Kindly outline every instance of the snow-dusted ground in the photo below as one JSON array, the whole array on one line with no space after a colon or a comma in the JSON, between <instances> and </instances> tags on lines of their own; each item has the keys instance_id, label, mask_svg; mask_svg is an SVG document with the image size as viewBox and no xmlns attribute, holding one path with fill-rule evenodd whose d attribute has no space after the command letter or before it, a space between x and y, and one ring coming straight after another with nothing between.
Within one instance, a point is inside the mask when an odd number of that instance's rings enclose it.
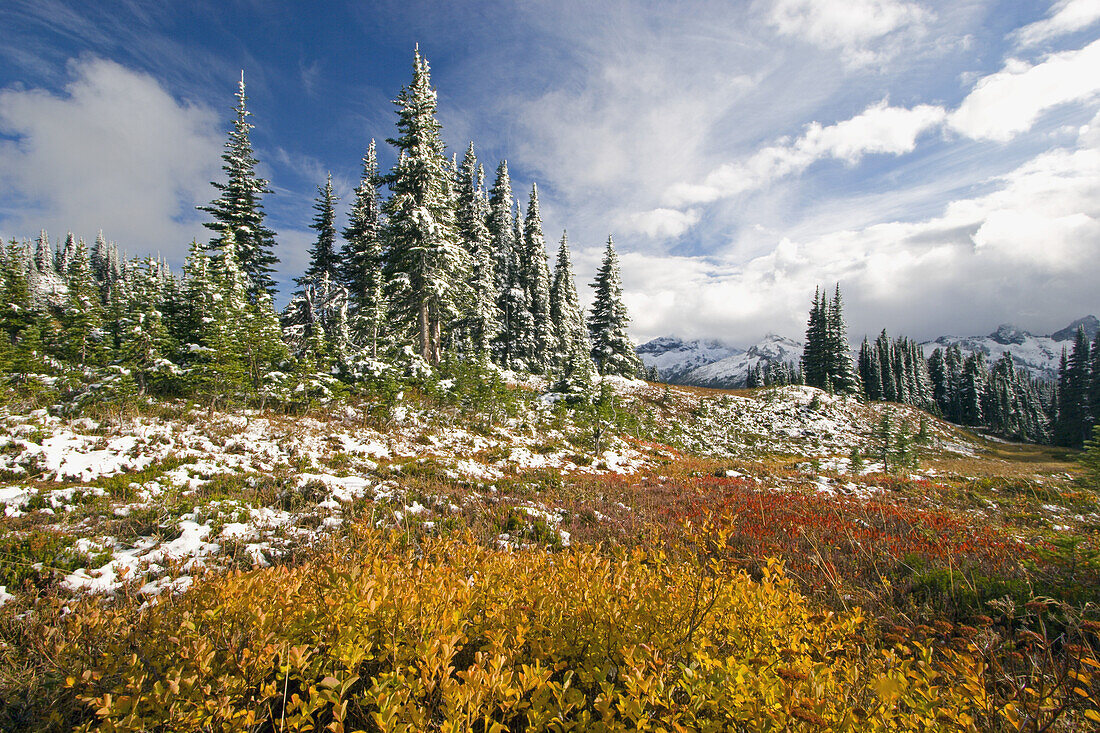
<instances>
[{"instance_id":1,"label":"snow-dusted ground","mask_svg":"<svg viewBox=\"0 0 1100 733\"><path fill-rule=\"evenodd\" d=\"M851 446L866 447L878 410L804 386L762 390L751 397L706 394L623 379L607 379L631 412L648 416L653 446L604 434L598 455L592 455L590 430L554 414L553 399L528 400L518 416L490 426L455 413L401 402L382 426L357 407L337 407L328 418L294 418L252 411L209 415L203 409L164 419L142 417L111 426L88 419L64 420L41 410L26 416L0 412L0 528L18 531L59 531L75 540L72 550L95 562L66 572L60 586L72 592L110 592L127 583L146 595L188 586L192 573L230 558L243 565L266 565L294 548L323 542L353 520L384 526L433 525L464 513L500 508L526 520L527 530L501 534L499 541L512 547L529 540L535 530L554 533L563 546L572 538L561 525L566 511L538 493L537 475L630 474L648 471L674 455L662 443L693 453L724 458L749 458L766 454L805 456L815 462L806 470L845 473ZM863 490L848 481L823 478L815 484L822 493L858 494ZM543 382L509 375L509 380L529 390L545 389ZM945 446L958 436L934 433L934 438ZM0 590L2 604L20 589Z\"/></svg>"}]
</instances>

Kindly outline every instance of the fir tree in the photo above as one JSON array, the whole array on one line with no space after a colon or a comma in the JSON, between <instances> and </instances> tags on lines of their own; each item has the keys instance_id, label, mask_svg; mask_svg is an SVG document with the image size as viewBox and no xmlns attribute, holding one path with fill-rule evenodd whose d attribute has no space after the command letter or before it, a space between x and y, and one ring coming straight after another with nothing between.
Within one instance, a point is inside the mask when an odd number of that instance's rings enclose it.
<instances>
[{"instance_id":1,"label":"fir tree","mask_svg":"<svg viewBox=\"0 0 1100 733\"><path fill-rule=\"evenodd\" d=\"M300 285L310 282L316 282L326 277L334 282L338 281L336 249L335 208L336 197L333 190L331 172L324 186L318 186L318 194L313 207L316 213L310 227L317 232L317 239L310 251L310 262L304 274L295 281Z\"/></svg>"},{"instance_id":2,"label":"fir tree","mask_svg":"<svg viewBox=\"0 0 1100 733\"><path fill-rule=\"evenodd\" d=\"M1093 428L1100 424L1100 330L1098 330L1091 345L1088 401L1090 420Z\"/></svg>"},{"instance_id":3,"label":"fir tree","mask_svg":"<svg viewBox=\"0 0 1100 733\"><path fill-rule=\"evenodd\" d=\"M92 271L96 280L101 286L107 282L108 276L107 244L102 229L97 234L90 255Z\"/></svg>"},{"instance_id":4,"label":"fir tree","mask_svg":"<svg viewBox=\"0 0 1100 733\"><path fill-rule=\"evenodd\" d=\"M592 358L599 374L636 377L641 367L641 362L627 333L629 319L625 305L622 301L622 290L618 260L613 241L609 236L602 264L592 285L595 290L595 297L587 325L592 346Z\"/></svg>"},{"instance_id":5,"label":"fir tree","mask_svg":"<svg viewBox=\"0 0 1100 733\"><path fill-rule=\"evenodd\" d=\"M1059 373L1057 418L1055 434L1057 444L1080 448L1088 436L1090 424L1089 417L1089 383L1090 361L1089 344L1083 328L1079 327L1075 336L1073 348L1067 360L1063 351L1063 363Z\"/></svg>"},{"instance_id":6,"label":"fir tree","mask_svg":"<svg viewBox=\"0 0 1100 733\"><path fill-rule=\"evenodd\" d=\"M222 156L223 166L227 179L225 183L211 182L220 195L208 205L197 208L211 215L214 221L204 225L215 232L210 242L211 249L219 249L225 232L233 234L242 271L248 279L250 296L254 301L259 290L274 296L276 286L271 274L279 260L274 254L274 232L265 226L262 196L271 193L267 181L257 176L255 170L257 164L250 139L250 130L254 127L248 120L251 114L246 107L244 76L242 71L237 94L236 117Z\"/></svg>"},{"instance_id":7,"label":"fir tree","mask_svg":"<svg viewBox=\"0 0 1100 733\"><path fill-rule=\"evenodd\" d=\"M462 339L465 347L480 362L486 362L491 354L492 345L501 330L497 293L496 272L488 223L490 205L484 187L484 171L477 161L472 141L457 172L456 197L456 222L459 234L470 259L470 304L462 324Z\"/></svg>"},{"instance_id":8,"label":"fir tree","mask_svg":"<svg viewBox=\"0 0 1100 733\"><path fill-rule=\"evenodd\" d=\"M97 348L102 340L100 329L102 322L99 299L91 268L90 255L82 238L76 246L68 266L68 292L66 306L62 312L62 327L66 356L82 366L97 362L96 356Z\"/></svg>"},{"instance_id":9,"label":"fir tree","mask_svg":"<svg viewBox=\"0 0 1100 733\"><path fill-rule=\"evenodd\" d=\"M837 283L834 296L828 308L826 353L827 357L826 362L832 387L839 394L860 394L859 380L850 355L850 348L847 341L846 327L843 317L841 292Z\"/></svg>"},{"instance_id":10,"label":"fir tree","mask_svg":"<svg viewBox=\"0 0 1100 733\"><path fill-rule=\"evenodd\" d=\"M534 373L546 373L552 365L554 342L553 326L550 311L550 282L545 242L539 208L537 186L533 184L524 223L523 234L524 251L522 277L531 314L530 325L533 331L526 340L531 351L525 355L528 368Z\"/></svg>"},{"instance_id":11,"label":"fir tree","mask_svg":"<svg viewBox=\"0 0 1100 733\"><path fill-rule=\"evenodd\" d=\"M67 280L70 273L70 268L76 253L77 244L75 236L72 232L68 232L66 238L64 245L60 248L55 258L54 263L56 271L62 278Z\"/></svg>"},{"instance_id":12,"label":"fir tree","mask_svg":"<svg viewBox=\"0 0 1100 733\"><path fill-rule=\"evenodd\" d=\"M520 281L519 242L516 238L516 234L511 183L506 161L502 160L498 166L494 183L490 190L488 226L494 258L498 311L500 315L500 330L493 345L498 364L509 369L525 369L523 344L525 334L531 331L527 327L530 311L526 300L527 294Z\"/></svg>"},{"instance_id":13,"label":"fir tree","mask_svg":"<svg viewBox=\"0 0 1100 733\"><path fill-rule=\"evenodd\" d=\"M807 385L817 387L824 387L827 377L825 348L826 340L826 309L824 297L820 291L820 287L816 289L807 324L807 328L805 336L805 345L801 361L802 373Z\"/></svg>"},{"instance_id":14,"label":"fir tree","mask_svg":"<svg viewBox=\"0 0 1100 733\"><path fill-rule=\"evenodd\" d=\"M428 364L440 363L445 330L455 321L464 298L469 264L455 228L453 182L436 118L436 91L431 87L429 67L416 49L412 81L397 98L399 138L389 140L401 153L398 164L390 177L392 196L386 203L388 238L390 245L388 268L391 311L407 332L415 335L418 353Z\"/></svg>"},{"instance_id":15,"label":"fir tree","mask_svg":"<svg viewBox=\"0 0 1100 733\"><path fill-rule=\"evenodd\" d=\"M343 232L346 242L341 254L341 282L348 290L350 317L354 325L353 330L371 358L376 360L385 320L386 307L383 284L384 253L382 243L381 201L379 191L381 180L378 171L375 143L373 138L363 159L363 170L360 183L356 190L348 226Z\"/></svg>"},{"instance_id":16,"label":"fir tree","mask_svg":"<svg viewBox=\"0 0 1100 733\"><path fill-rule=\"evenodd\" d=\"M174 349L160 309L161 303L156 262L146 258L135 271L130 287L126 289L126 298L121 307L123 314L119 321L119 337L117 361L119 365L130 371L130 375L138 385L139 394L144 395L152 387L175 372L177 368L167 359Z\"/></svg>"},{"instance_id":17,"label":"fir tree","mask_svg":"<svg viewBox=\"0 0 1100 733\"><path fill-rule=\"evenodd\" d=\"M591 354L591 347L585 330L573 273L567 235L563 232L557 255L550 292L550 316L554 340L552 369L559 375L557 390L572 393L589 393L594 383L596 373Z\"/></svg>"}]
</instances>

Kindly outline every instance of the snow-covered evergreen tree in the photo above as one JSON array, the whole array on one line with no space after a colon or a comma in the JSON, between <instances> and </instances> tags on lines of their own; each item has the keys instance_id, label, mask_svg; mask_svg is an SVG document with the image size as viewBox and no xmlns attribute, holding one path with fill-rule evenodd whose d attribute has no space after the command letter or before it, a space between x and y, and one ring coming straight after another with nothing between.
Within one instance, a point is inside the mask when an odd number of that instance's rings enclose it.
<instances>
[{"instance_id":1,"label":"snow-covered evergreen tree","mask_svg":"<svg viewBox=\"0 0 1100 733\"><path fill-rule=\"evenodd\" d=\"M494 344L494 351L498 363L507 369L523 369L527 366L523 361L525 335L531 331L528 327L530 311L527 301L527 293L520 280L519 242L516 237L516 223L513 214L513 198L509 173L506 160L502 160L498 166L494 183L490 191L489 201L490 207L488 225L495 262L497 301L501 327Z\"/></svg>"},{"instance_id":2,"label":"snow-covered evergreen tree","mask_svg":"<svg viewBox=\"0 0 1100 733\"><path fill-rule=\"evenodd\" d=\"M488 223L490 207L484 187L484 169L478 164L472 141L458 170L456 188L456 223L459 234L470 259L470 301L461 325L461 339L465 347L479 362L486 362L490 356L493 342L501 331L500 314L497 301L496 272Z\"/></svg>"},{"instance_id":3,"label":"snow-covered evergreen tree","mask_svg":"<svg viewBox=\"0 0 1100 733\"><path fill-rule=\"evenodd\" d=\"M58 275L67 280L72 261L76 254L76 250L77 244L75 236L72 232L68 232L64 243L59 249L54 259L55 268Z\"/></svg>"},{"instance_id":4,"label":"snow-covered evergreen tree","mask_svg":"<svg viewBox=\"0 0 1100 733\"><path fill-rule=\"evenodd\" d=\"M259 177L255 171L257 164L250 139L250 131L254 126L247 120L251 115L246 106L244 75L242 71L237 94L236 117L222 156L227 179L225 183L215 181L211 183L220 195L209 204L198 208L212 216L213 221L204 225L216 232L209 243L212 249L219 248L225 231L233 233L242 270L248 279L250 296L254 301L257 292L262 290L274 296L276 286L271 274L279 260L274 254L274 232L264 224L265 215L262 204L262 195L272 193L266 180Z\"/></svg>"},{"instance_id":5,"label":"snow-covered evergreen tree","mask_svg":"<svg viewBox=\"0 0 1100 733\"><path fill-rule=\"evenodd\" d=\"M558 375L558 391L577 393L587 393L591 390L596 373L591 354L591 349L580 307L571 260L567 234L563 231L558 250L550 291L550 317L554 342L551 367L554 373Z\"/></svg>"},{"instance_id":6,"label":"snow-covered evergreen tree","mask_svg":"<svg viewBox=\"0 0 1100 733\"><path fill-rule=\"evenodd\" d=\"M372 138L363 161L363 169L360 183L356 190L347 228L343 232L346 242L341 252L340 281L348 290L348 304L353 333L372 359L378 358L379 344L384 332L386 308L383 284L384 252L382 242L381 199L379 193L381 182L378 170L375 142Z\"/></svg>"},{"instance_id":7,"label":"snow-covered evergreen tree","mask_svg":"<svg viewBox=\"0 0 1100 733\"><path fill-rule=\"evenodd\" d=\"M834 296L827 310L826 367L828 371L828 379L834 391L840 394L859 394L861 390L857 373L852 362L842 310L842 296L837 283Z\"/></svg>"},{"instance_id":8,"label":"snow-covered evergreen tree","mask_svg":"<svg viewBox=\"0 0 1100 733\"><path fill-rule=\"evenodd\" d=\"M119 322L118 344L116 360L118 365L127 370L138 386L139 394L145 394L149 389L179 371L169 358L175 350L161 311L162 304L157 263L149 257L132 270L132 277L126 289L116 288L117 293L126 297L119 300L117 306L122 312Z\"/></svg>"},{"instance_id":9,"label":"snow-covered evergreen tree","mask_svg":"<svg viewBox=\"0 0 1100 733\"><path fill-rule=\"evenodd\" d=\"M397 99L399 137L388 141L397 147L401 155L389 180L393 196L386 202L388 254L387 268L390 310L394 320L406 333L413 334L420 358L433 365L440 363L445 332L458 317L464 299L469 268L469 259L459 240L455 225L453 184L436 115L437 102L435 90L431 87L429 66L416 49L414 60L413 78L409 86L403 89Z\"/></svg>"},{"instance_id":10,"label":"snow-covered evergreen tree","mask_svg":"<svg viewBox=\"0 0 1100 733\"><path fill-rule=\"evenodd\" d=\"M522 266L521 275L530 311L530 325L532 331L525 340L530 350L525 356L528 368L535 373L547 373L552 365L554 346L554 336L550 310L550 280L545 241L540 213L537 186L533 184L524 223L523 234L524 255L521 262Z\"/></svg>"},{"instance_id":11,"label":"snow-covered evergreen tree","mask_svg":"<svg viewBox=\"0 0 1100 733\"><path fill-rule=\"evenodd\" d=\"M1063 353L1063 365L1059 372L1057 413L1054 434L1056 444L1072 447L1081 447L1089 436L1090 429L1089 408L1090 374L1090 346L1083 327L1078 327L1073 346L1067 360Z\"/></svg>"},{"instance_id":12,"label":"snow-covered evergreen tree","mask_svg":"<svg viewBox=\"0 0 1100 733\"><path fill-rule=\"evenodd\" d=\"M591 355L600 375L637 376L641 367L641 362L627 333L629 317L622 299L622 289L619 265L612 237L609 236L603 261L592 286L595 290L595 297L587 323L592 348Z\"/></svg>"},{"instance_id":13,"label":"snow-covered evergreen tree","mask_svg":"<svg viewBox=\"0 0 1100 733\"><path fill-rule=\"evenodd\" d=\"M325 185L318 187L318 194L313 207L316 213L310 227L317 232L317 239L310 250L310 262L304 274L295 281L300 285L311 282L317 282L326 277L334 283L339 281L336 247L335 204L337 198L334 193L331 173L329 173Z\"/></svg>"},{"instance_id":14,"label":"snow-covered evergreen tree","mask_svg":"<svg viewBox=\"0 0 1100 733\"><path fill-rule=\"evenodd\" d=\"M101 326L102 322L100 303L91 267L90 254L84 241L80 239L67 266L68 292L66 305L61 314L65 355L81 366L100 361L97 357L102 340Z\"/></svg>"}]
</instances>

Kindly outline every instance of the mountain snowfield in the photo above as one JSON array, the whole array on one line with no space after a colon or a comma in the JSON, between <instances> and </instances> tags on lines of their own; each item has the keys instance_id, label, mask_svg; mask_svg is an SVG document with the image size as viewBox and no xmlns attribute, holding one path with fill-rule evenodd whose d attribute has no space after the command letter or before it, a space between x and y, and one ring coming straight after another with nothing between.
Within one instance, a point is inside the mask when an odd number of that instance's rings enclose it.
<instances>
[{"instance_id":1,"label":"mountain snowfield","mask_svg":"<svg viewBox=\"0 0 1100 733\"><path fill-rule=\"evenodd\" d=\"M656 368L661 379L669 383L720 388L740 388L745 386L747 373L758 364L789 362L799 365L804 345L799 341L774 334L769 334L746 350L714 339L685 341L674 336L659 337L639 346L636 350L647 368ZM1048 381L1056 381L1062 348L1071 349L1078 326L1083 326L1090 341L1100 326L1100 320L1090 315L1078 319L1051 335L1037 336L1011 325L1001 325L990 335L965 337L945 336L921 343L927 358L934 349L958 345L964 356L977 352L983 352L991 364L1008 351L1018 367L1026 369L1035 377Z\"/></svg>"}]
</instances>

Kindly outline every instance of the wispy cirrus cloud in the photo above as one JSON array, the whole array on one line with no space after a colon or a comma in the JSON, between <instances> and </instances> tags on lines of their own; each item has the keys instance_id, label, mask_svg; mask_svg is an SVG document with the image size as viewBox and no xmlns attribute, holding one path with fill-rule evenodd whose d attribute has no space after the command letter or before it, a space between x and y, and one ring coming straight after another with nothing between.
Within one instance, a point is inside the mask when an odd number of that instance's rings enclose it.
<instances>
[{"instance_id":1,"label":"wispy cirrus cloud","mask_svg":"<svg viewBox=\"0 0 1100 733\"><path fill-rule=\"evenodd\" d=\"M1084 30L1100 20L1100 0L1059 0L1052 5L1048 17L1014 31L1012 35L1020 47L1034 46L1068 34Z\"/></svg>"},{"instance_id":2,"label":"wispy cirrus cloud","mask_svg":"<svg viewBox=\"0 0 1100 733\"><path fill-rule=\"evenodd\" d=\"M1100 94L1100 39L1080 49L1055 53L1035 65L1011 58L1000 71L980 79L950 118L950 124L953 129L969 137L1004 142L1030 129L1041 114L1060 105L1088 100Z\"/></svg>"},{"instance_id":3,"label":"wispy cirrus cloud","mask_svg":"<svg viewBox=\"0 0 1100 733\"><path fill-rule=\"evenodd\" d=\"M793 141L780 141L762 149L745 159L723 165L708 174L701 184L678 183L670 187L666 195L667 202L673 206L709 202L763 187L780 178L802 172L816 161L831 158L854 164L867 154L884 154L899 155L913 150L920 135L940 125L946 114L942 107L931 105L919 105L911 109L890 106L883 100L854 117L828 126L813 122L807 125L802 135Z\"/></svg>"}]
</instances>

